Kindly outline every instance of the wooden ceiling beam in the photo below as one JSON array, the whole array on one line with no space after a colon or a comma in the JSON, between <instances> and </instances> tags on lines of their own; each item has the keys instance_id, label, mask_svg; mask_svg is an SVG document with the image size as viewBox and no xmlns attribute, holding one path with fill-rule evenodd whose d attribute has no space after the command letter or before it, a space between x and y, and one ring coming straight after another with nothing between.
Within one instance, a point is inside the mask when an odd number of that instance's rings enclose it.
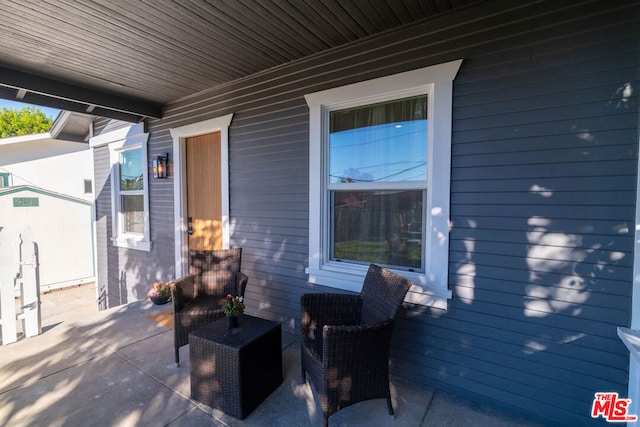
<instances>
[{"instance_id":1,"label":"wooden ceiling beam","mask_svg":"<svg viewBox=\"0 0 640 427\"><path fill-rule=\"evenodd\" d=\"M0 90L0 97L70 111L96 114L95 111L99 110L101 116L133 122L137 122L146 117L155 118L162 118L162 105L125 97L120 95L83 87L22 71L0 66Z\"/></svg>"}]
</instances>

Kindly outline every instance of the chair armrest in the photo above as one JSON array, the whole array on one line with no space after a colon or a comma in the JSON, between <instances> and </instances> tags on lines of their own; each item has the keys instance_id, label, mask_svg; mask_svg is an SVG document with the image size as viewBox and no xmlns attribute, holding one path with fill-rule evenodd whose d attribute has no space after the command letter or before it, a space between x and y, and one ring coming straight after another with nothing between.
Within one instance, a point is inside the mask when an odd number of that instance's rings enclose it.
<instances>
[{"instance_id":1,"label":"chair armrest","mask_svg":"<svg viewBox=\"0 0 640 427\"><path fill-rule=\"evenodd\" d=\"M170 284L172 300L173 302L174 310L178 311L182 309L185 305L196 297L197 293L195 281L195 275L189 275L176 280Z\"/></svg>"},{"instance_id":2,"label":"chair armrest","mask_svg":"<svg viewBox=\"0 0 640 427\"><path fill-rule=\"evenodd\" d=\"M340 372L346 369L350 372L345 375L355 375L353 371L361 373L366 376L375 371L388 369L391 338L395 321L391 318L374 325L361 325L345 326L325 325L323 329L323 362L326 369L334 368L340 378Z\"/></svg>"},{"instance_id":3,"label":"chair armrest","mask_svg":"<svg viewBox=\"0 0 640 427\"><path fill-rule=\"evenodd\" d=\"M313 293L301 295L301 330L302 344L314 352L319 359L322 355L323 341L323 327L326 325L354 325L359 323L361 315L362 299L359 295L328 293Z\"/></svg>"}]
</instances>

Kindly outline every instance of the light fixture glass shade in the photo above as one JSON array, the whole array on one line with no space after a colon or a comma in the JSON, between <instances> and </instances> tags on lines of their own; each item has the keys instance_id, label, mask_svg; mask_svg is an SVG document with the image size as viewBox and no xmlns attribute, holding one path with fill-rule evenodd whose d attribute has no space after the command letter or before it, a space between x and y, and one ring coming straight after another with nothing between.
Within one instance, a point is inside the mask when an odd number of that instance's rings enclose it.
<instances>
[{"instance_id":1,"label":"light fixture glass shade","mask_svg":"<svg viewBox=\"0 0 640 427\"><path fill-rule=\"evenodd\" d=\"M163 156L157 156L152 162L152 170L154 178L162 179L167 178L167 176L168 152Z\"/></svg>"}]
</instances>

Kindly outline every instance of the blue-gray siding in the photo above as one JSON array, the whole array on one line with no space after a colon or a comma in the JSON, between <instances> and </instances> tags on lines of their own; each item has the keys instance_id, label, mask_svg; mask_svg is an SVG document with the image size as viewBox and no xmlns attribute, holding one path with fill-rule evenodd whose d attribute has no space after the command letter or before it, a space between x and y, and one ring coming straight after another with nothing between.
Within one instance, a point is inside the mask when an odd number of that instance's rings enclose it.
<instances>
[{"instance_id":1,"label":"blue-gray siding","mask_svg":"<svg viewBox=\"0 0 640 427\"><path fill-rule=\"evenodd\" d=\"M250 276L247 297L249 312L281 321L295 329L299 323L299 295L304 292L332 290L308 284L305 273L308 251L308 111L303 94L461 58L463 65L454 83L449 285L454 294L447 311L411 306L404 308L395 333L392 368L394 373L551 424L582 425L600 421L590 419L590 407L595 391L616 391L626 396L628 353L616 336L616 326L630 324L634 219L638 144L638 93L640 2L583 1L563 2L488 1L477 6L320 54L200 93L167 107L164 119L149 122L149 157L171 150L170 128L234 113L230 131L230 217L232 246L243 246L243 270ZM103 152L96 159L96 176L99 253L110 259L99 258L100 281L108 281L110 293L121 293L124 278L129 296L143 298L149 281L158 274L170 278L173 273L173 180L151 180L151 253L117 250L109 244L110 200ZM636 92L626 99L625 84L630 84ZM110 295L111 304L127 302Z\"/></svg>"},{"instance_id":2,"label":"blue-gray siding","mask_svg":"<svg viewBox=\"0 0 640 427\"><path fill-rule=\"evenodd\" d=\"M115 290L114 286L117 286L117 279L113 280L109 275L109 263L112 250L110 242L112 224L111 223L111 200L110 171L109 156L108 147L98 147L93 150L94 167L95 207L95 219L97 251L97 271L96 275L99 290L98 295L98 301L100 309L104 309L118 304L115 300L111 306L106 299L108 294L115 294ZM96 126L95 128L98 133L103 126Z\"/></svg>"}]
</instances>

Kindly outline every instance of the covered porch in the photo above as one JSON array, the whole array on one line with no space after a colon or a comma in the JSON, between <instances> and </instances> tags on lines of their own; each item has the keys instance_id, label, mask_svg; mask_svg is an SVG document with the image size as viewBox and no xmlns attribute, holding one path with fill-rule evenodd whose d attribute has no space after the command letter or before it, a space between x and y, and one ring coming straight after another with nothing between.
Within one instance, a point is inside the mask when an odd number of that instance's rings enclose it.
<instances>
[{"instance_id":1,"label":"covered porch","mask_svg":"<svg viewBox=\"0 0 640 427\"><path fill-rule=\"evenodd\" d=\"M638 87L640 2L475 0L375 1L270 1L172 2L84 0L73 2L7 2L0 33L0 97L92 115L90 146L94 158L96 274L105 315L86 315L48 329L41 344L19 343L0 353L1 372L13 372L0 391L11 424L59 410L64 424L77 407L105 423L132 424L168 412L167 424L201 410L187 399L188 371L173 371L164 355L172 333L145 318L148 283L173 280L183 275L190 216L184 207L183 150L187 139L220 132L221 143L209 160L221 169L220 199L223 247L243 247L243 269L249 278L247 312L286 325L289 332L300 331L299 296L309 292L358 291L361 265L336 257L329 230L334 213L329 200L357 174L342 174L345 184L328 180L331 153L324 113L427 94L427 129L434 133L425 140L429 174L412 183L359 184L358 193L403 189L422 193L422 210L416 205L423 243L418 271L406 256L390 261L425 285L396 324L392 372L405 380L440 389L549 425L596 425L604 421L591 417L594 395L609 391L638 402L638 366L616 333L619 327L638 329L640 302L638 227ZM287 365L282 401L282 424L313 424L316 407L307 395L296 396L298 370ZM130 149L139 157L137 174L144 182L129 211L122 209L118 171ZM418 398L420 413L409 425L430 422L437 412L440 392ZM398 423L407 423L405 406L400 382L393 379ZM168 177L152 179L153 159L167 161ZM296 337L285 341L285 360L297 364ZM387 235L414 244L413 226ZM145 219L124 228L123 212ZM19 364L5 357L29 357L28 344L34 357ZM446 405L442 412L459 416L464 410ZM190 410L166 410L174 404L168 395ZM120 419L112 406L121 407L131 419ZM289 420L298 404L304 419ZM398 164L388 156L381 164Z\"/></svg>"},{"instance_id":2,"label":"covered porch","mask_svg":"<svg viewBox=\"0 0 640 427\"><path fill-rule=\"evenodd\" d=\"M43 334L0 347L0 425L86 425L117 426L149 425L164 426L305 426L322 424L322 415L308 384L300 384L299 343L296 336L283 331L283 384L243 421L190 399L189 346L181 347L181 366L176 368L173 362L173 334L171 329L148 317L168 309L169 305L156 306L145 300L98 312L95 302L95 290L91 284L42 295ZM395 417L388 416L384 400L372 400L344 409L330 418L331 426L455 426L478 425L505 426L534 426L529 422L457 397L448 393L392 376L392 396L396 412Z\"/></svg>"}]
</instances>

